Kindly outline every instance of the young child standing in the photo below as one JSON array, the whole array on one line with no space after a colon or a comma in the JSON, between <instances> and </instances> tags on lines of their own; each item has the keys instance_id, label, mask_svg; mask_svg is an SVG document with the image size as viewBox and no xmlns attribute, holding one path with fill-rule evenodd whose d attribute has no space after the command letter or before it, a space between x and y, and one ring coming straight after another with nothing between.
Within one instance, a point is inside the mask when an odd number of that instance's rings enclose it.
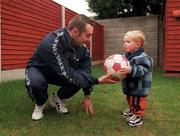
<instances>
[{"instance_id":1,"label":"young child standing","mask_svg":"<svg viewBox=\"0 0 180 136\"><path fill-rule=\"evenodd\" d=\"M126 53L125 54L126 58L129 60L130 64L130 68L126 68L119 71L122 74L127 74L127 77L123 80L122 81L123 92L126 96L128 107L122 114L125 118L126 116L126 122L127 120L129 126L136 126L144 124L142 118L144 115L147 104L147 97L149 93L150 87L151 89L152 75L152 68L153 62L151 58L144 52L144 48L143 47L145 40L145 36L143 32L136 30L133 31L129 31L125 34L124 39L124 44L123 46Z\"/></svg>"}]
</instances>

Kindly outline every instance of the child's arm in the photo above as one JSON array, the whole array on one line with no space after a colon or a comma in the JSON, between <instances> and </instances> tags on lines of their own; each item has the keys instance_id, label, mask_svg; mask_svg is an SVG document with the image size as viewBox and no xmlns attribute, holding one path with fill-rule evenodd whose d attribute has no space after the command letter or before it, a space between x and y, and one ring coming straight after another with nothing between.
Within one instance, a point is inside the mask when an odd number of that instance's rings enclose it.
<instances>
[{"instance_id":1,"label":"child's arm","mask_svg":"<svg viewBox=\"0 0 180 136\"><path fill-rule=\"evenodd\" d=\"M133 63L132 69L130 75L132 77L136 78L140 78L144 76L148 71L152 71L152 60L151 59L147 57L143 57L143 58L136 59L134 65Z\"/></svg>"}]
</instances>

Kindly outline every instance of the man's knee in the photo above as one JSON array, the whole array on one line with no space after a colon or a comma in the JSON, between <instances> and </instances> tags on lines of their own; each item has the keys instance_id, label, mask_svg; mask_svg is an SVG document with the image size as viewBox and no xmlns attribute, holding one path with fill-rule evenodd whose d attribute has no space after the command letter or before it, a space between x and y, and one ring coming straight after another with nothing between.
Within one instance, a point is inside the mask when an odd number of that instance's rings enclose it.
<instances>
[{"instance_id":1,"label":"man's knee","mask_svg":"<svg viewBox=\"0 0 180 136\"><path fill-rule=\"evenodd\" d=\"M40 105L44 104L45 100L46 102L47 96L48 98L47 91L48 85L46 80L43 74L35 68L31 68L31 69L26 70L26 76L25 85L27 89L27 92L31 99L36 102L36 104Z\"/></svg>"},{"instance_id":2,"label":"man's knee","mask_svg":"<svg viewBox=\"0 0 180 136\"><path fill-rule=\"evenodd\" d=\"M32 101L39 105L43 105L46 101L48 97L47 90L48 85L44 82L39 82L41 81L35 82L36 81L31 81L31 82L27 87L26 85L27 91L27 92Z\"/></svg>"},{"instance_id":3,"label":"man's knee","mask_svg":"<svg viewBox=\"0 0 180 136\"><path fill-rule=\"evenodd\" d=\"M39 80L31 80L30 87L31 85L32 90L40 90L47 89L48 86L46 82Z\"/></svg>"}]
</instances>

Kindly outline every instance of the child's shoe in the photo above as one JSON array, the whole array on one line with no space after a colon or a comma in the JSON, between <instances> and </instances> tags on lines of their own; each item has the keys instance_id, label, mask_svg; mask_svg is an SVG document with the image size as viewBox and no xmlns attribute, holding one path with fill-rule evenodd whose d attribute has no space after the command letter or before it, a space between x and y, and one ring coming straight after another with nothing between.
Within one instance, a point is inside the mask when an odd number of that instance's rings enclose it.
<instances>
[{"instance_id":1,"label":"child's shoe","mask_svg":"<svg viewBox=\"0 0 180 136\"><path fill-rule=\"evenodd\" d=\"M130 108L127 108L123 111L122 116L126 118L132 116L132 111L131 113Z\"/></svg>"},{"instance_id":2,"label":"child's shoe","mask_svg":"<svg viewBox=\"0 0 180 136\"><path fill-rule=\"evenodd\" d=\"M137 116L133 114L131 117L125 119L128 121L128 125L133 127L136 126L142 125L143 123L142 117L137 117Z\"/></svg>"}]
</instances>

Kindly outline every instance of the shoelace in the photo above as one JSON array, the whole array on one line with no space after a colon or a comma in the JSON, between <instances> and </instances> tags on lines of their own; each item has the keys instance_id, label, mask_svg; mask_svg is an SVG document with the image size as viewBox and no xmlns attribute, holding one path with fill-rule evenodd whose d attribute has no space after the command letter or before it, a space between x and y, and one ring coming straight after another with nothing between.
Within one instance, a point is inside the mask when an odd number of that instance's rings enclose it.
<instances>
[{"instance_id":1,"label":"shoelace","mask_svg":"<svg viewBox=\"0 0 180 136\"><path fill-rule=\"evenodd\" d=\"M128 119L131 120L135 120L137 117L134 115L133 115Z\"/></svg>"}]
</instances>

